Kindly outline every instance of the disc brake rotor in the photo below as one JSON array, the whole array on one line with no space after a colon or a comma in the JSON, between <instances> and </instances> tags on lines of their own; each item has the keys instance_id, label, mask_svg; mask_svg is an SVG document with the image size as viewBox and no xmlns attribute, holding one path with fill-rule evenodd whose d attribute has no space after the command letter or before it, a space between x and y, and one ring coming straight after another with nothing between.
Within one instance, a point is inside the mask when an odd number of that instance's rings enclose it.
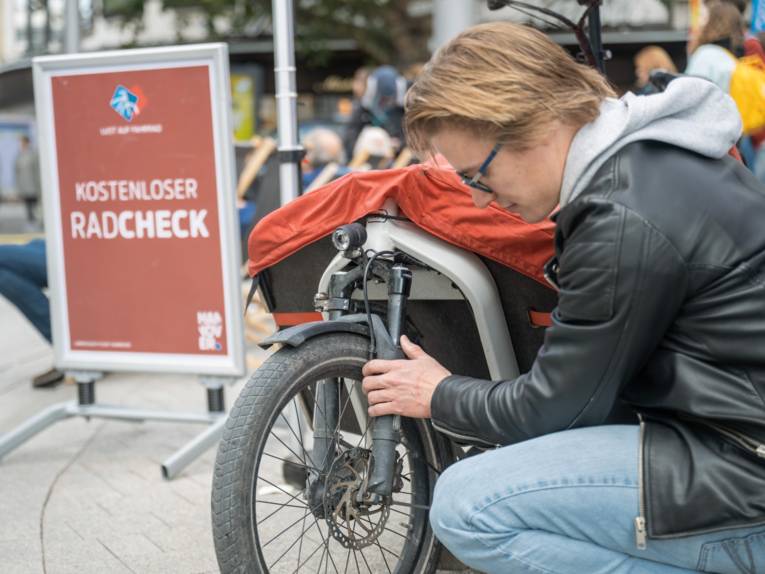
<instances>
[{"instance_id":1,"label":"disc brake rotor","mask_svg":"<svg viewBox=\"0 0 765 574\"><path fill-rule=\"evenodd\" d=\"M354 448L337 455L326 478L323 501L326 521L333 536L346 548L359 550L373 544L383 531L390 512L388 502L369 505L357 501L357 495L364 486L365 479L369 464L370 451L366 449Z\"/></svg>"}]
</instances>

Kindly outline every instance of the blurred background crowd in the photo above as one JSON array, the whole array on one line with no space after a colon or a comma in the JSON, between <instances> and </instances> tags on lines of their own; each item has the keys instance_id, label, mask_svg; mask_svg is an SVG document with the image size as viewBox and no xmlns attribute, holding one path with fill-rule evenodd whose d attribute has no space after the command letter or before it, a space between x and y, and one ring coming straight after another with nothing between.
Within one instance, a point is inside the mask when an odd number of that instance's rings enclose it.
<instances>
[{"instance_id":1,"label":"blurred background crowd","mask_svg":"<svg viewBox=\"0 0 765 574\"><path fill-rule=\"evenodd\" d=\"M36 162L36 135L30 61L34 55L223 40L229 44L233 112L242 234L275 205L270 193L278 183L275 165L276 114L270 0L148 0L0 0L0 234L38 232L42 230ZM555 27L553 22L514 10L489 11L484 0L320 0L295 2L299 133L306 152L303 164L303 190L313 189L352 170L400 167L414 161L406 147L401 127L403 94L433 50L456 33L473 24L494 19L511 19L537 25L575 54L578 49L573 34ZM610 53L606 73L620 91L650 92L649 74L654 69L704 76L728 92L737 57L754 54L765 60L757 16L759 2L743 0L606 0L602 6L604 43ZM749 134L740 145L746 164L765 178L765 160L757 162L762 134ZM582 11L578 3L570 0L538 0L534 3L574 19Z\"/></svg>"}]
</instances>

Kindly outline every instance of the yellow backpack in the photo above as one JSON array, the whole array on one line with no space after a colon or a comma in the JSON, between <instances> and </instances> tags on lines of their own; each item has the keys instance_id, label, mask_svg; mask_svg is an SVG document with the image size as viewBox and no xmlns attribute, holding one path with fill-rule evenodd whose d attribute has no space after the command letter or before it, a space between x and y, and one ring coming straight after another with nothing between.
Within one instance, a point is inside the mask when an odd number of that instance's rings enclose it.
<instances>
[{"instance_id":1,"label":"yellow backpack","mask_svg":"<svg viewBox=\"0 0 765 574\"><path fill-rule=\"evenodd\" d=\"M744 134L749 134L758 131L765 126L765 64L756 54L736 59L736 66L732 74L730 84L730 95L734 100L742 117Z\"/></svg>"}]
</instances>

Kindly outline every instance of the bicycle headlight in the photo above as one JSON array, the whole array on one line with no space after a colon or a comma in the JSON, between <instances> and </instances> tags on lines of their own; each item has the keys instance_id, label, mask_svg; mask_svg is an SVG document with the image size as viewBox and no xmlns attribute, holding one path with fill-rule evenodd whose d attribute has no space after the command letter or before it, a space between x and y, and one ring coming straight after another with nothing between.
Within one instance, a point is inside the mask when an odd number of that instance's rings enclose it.
<instances>
[{"instance_id":1,"label":"bicycle headlight","mask_svg":"<svg viewBox=\"0 0 765 574\"><path fill-rule=\"evenodd\" d=\"M363 246L367 239L367 235L365 227L358 223L354 223L341 226L333 232L332 239L333 244L338 251L345 252L354 250Z\"/></svg>"}]
</instances>

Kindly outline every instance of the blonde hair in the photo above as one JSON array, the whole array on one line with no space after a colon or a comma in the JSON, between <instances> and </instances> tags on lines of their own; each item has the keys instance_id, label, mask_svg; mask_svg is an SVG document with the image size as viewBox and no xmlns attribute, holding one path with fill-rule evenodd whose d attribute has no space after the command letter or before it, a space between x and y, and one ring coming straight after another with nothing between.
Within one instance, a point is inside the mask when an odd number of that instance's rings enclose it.
<instances>
[{"instance_id":1,"label":"blonde hair","mask_svg":"<svg viewBox=\"0 0 765 574\"><path fill-rule=\"evenodd\" d=\"M670 55L664 49L659 46L651 45L640 50L634 57L634 62L636 66L640 66L648 71L659 69L673 73L677 73L677 69Z\"/></svg>"},{"instance_id":2,"label":"blonde hair","mask_svg":"<svg viewBox=\"0 0 765 574\"><path fill-rule=\"evenodd\" d=\"M466 30L438 51L424 68L407 94L405 124L408 143L417 152L432 152L431 138L444 127L465 130L483 137L489 137L513 149L529 148L555 119L577 127L592 121L598 116L601 101L616 94L604 77L595 70L577 62L562 48L542 33L532 28L508 22L497 22L479 25Z\"/></svg>"}]
</instances>

